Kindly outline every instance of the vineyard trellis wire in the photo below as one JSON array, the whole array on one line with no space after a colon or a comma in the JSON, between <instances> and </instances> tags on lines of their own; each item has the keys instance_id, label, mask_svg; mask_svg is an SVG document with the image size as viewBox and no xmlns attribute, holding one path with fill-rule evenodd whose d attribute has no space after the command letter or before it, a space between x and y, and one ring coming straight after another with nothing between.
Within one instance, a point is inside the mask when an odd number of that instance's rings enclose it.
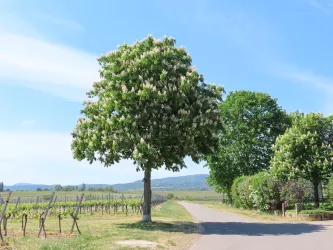
<instances>
[{"instance_id":1,"label":"vineyard trellis wire","mask_svg":"<svg viewBox=\"0 0 333 250\"><path fill-rule=\"evenodd\" d=\"M9 195L8 198L4 203L0 204L0 211L4 214L0 213L0 240L3 241L3 236L7 236L7 222L9 218L20 221L23 236L26 236L27 225L29 220L39 220L38 236L43 230L45 238L46 236L45 225L44 224L47 217L53 217L58 220L59 232L62 233L61 220L65 218L70 218L73 220L72 233L75 225L79 233L81 233L77 222L79 216L90 216L96 214L107 215L105 214L112 215L123 214L127 216L130 212L136 215L142 214L143 202L142 195L129 195L119 194L115 195L110 193L101 197L95 197L92 195L88 195L83 200L83 193L80 200L79 196L69 198L60 196L59 197L51 195L50 194L48 202L45 198L37 197L32 198L30 197L18 197L11 199ZM166 198L162 196L154 194L152 197L152 205L153 207L166 201Z\"/></svg>"}]
</instances>

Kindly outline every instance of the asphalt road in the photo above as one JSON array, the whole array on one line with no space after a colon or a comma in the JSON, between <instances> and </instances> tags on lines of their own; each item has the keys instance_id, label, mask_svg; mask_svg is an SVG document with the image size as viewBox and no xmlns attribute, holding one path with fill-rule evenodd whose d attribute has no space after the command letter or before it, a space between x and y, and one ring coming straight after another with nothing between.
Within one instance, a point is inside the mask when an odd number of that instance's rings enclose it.
<instances>
[{"instance_id":1,"label":"asphalt road","mask_svg":"<svg viewBox=\"0 0 333 250\"><path fill-rule=\"evenodd\" d=\"M333 224L331 221L311 223L272 223L248 221L244 218L231 213L209 208L201 205L185 202L180 202L185 207L200 224L201 235L197 242L189 250L333 250Z\"/></svg>"}]
</instances>

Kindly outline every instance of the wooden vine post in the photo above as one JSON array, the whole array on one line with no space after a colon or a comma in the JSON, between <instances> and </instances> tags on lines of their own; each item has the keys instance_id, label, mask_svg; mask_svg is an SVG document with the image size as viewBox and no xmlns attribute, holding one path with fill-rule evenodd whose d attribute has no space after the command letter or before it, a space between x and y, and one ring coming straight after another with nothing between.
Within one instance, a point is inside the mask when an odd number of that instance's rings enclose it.
<instances>
[{"instance_id":1,"label":"wooden vine post","mask_svg":"<svg viewBox=\"0 0 333 250\"><path fill-rule=\"evenodd\" d=\"M122 212L124 212L124 194L122 194Z\"/></svg>"},{"instance_id":2,"label":"wooden vine post","mask_svg":"<svg viewBox=\"0 0 333 250\"><path fill-rule=\"evenodd\" d=\"M37 196L36 200L35 209L37 209L38 204L39 200L39 196Z\"/></svg>"},{"instance_id":3,"label":"wooden vine post","mask_svg":"<svg viewBox=\"0 0 333 250\"><path fill-rule=\"evenodd\" d=\"M48 214L48 212L51 206L55 192L53 192L51 196L47 207L44 213L43 212L43 217L41 217L41 222L39 226L39 231L37 235L38 239L39 238L42 231L43 229L44 233L44 234L46 237L44 224Z\"/></svg>"},{"instance_id":4,"label":"wooden vine post","mask_svg":"<svg viewBox=\"0 0 333 250\"><path fill-rule=\"evenodd\" d=\"M71 215L73 219L73 223L71 228L71 232L70 233L72 234L74 230L75 224L76 226L78 231L81 235L81 233L78 226L77 221L78 216L80 208L81 207L84 196L84 194L83 192L79 201L79 203L76 208L75 215L73 215L75 216Z\"/></svg>"},{"instance_id":5,"label":"wooden vine post","mask_svg":"<svg viewBox=\"0 0 333 250\"><path fill-rule=\"evenodd\" d=\"M20 197L18 197L16 203L15 208L16 210L20 202Z\"/></svg>"},{"instance_id":6,"label":"wooden vine post","mask_svg":"<svg viewBox=\"0 0 333 250\"><path fill-rule=\"evenodd\" d=\"M9 191L6 201L0 215L0 238L1 242L3 242L3 238L1 230L2 220L4 219L6 210L11 197L12 192L10 191Z\"/></svg>"},{"instance_id":7,"label":"wooden vine post","mask_svg":"<svg viewBox=\"0 0 333 250\"><path fill-rule=\"evenodd\" d=\"M110 202L111 196L109 192L108 199L108 209L109 215L111 212L111 207Z\"/></svg>"},{"instance_id":8,"label":"wooden vine post","mask_svg":"<svg viewBox=\"0 0 333 250\"><path fill-rule=\"evenodd\" d=\"M57 200L57 196L56 196L53 203L53 207L54 207Z\"/></svg>"}]
</instances>

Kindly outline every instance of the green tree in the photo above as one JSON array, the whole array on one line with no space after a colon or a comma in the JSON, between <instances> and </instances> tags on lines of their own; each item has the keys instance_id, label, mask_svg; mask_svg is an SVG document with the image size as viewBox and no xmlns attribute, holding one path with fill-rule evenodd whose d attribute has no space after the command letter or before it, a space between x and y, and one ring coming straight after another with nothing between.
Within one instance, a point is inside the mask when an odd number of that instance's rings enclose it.
<instances>
[{"instance_id":1,"label":"green tree","mask_svg":"<svg viewBox=\"0 0 333 250\"><path fill-rule=\"evenodd\" d=\"M39 191L43 191L42 188L37 188L36 191L41 192Z\"/></svg>"},{"instance_id":2,"label":"green tree","mask_svg":"<svg viewBox=\"0 0 333 250\"><path fill-rule=\"evenodd\" d=\"M174 38L166 38L159 40L151 36L132 45L125 44L98 59L101 66L100 75L101 80L94 83L93 88L88 94L89 100L84 102L83 117L79 119L77 125L72 134L73 138L72 147L74 158L80 160L86 159L91 163L98 160L108 167L123 159L133 159L137 171L144 170L144 196L143 221L151 221L151 170L163 167L172 171L178 171L186 166L184 160L185 156L190 156L194 162L198 162L204 154L211 153L218 141L217 132L222 126L218 104L222 97L223 88L205 83L202 75L197 72L196 68L191 66L193 60L184 48L176 48Z\"/></svg>"},{"instance_id":3,"label":"green tree","mask_svg":"<svg viewBox=\"0 0 333 250\"><path fill-rule=\"evenodd\" d=\"M58 184L54 186L54 190L57 191L61 191L62 190L62 186L59 184Z\"/></svg>"},{"instance_id":4,"label":"green tree","mask_svg":"<svg viewBox=\"0 0 333 250\"><path fill-rule=\"evenodd\" d=\"M293 126L286 131L285 134L278 137L274 146L274 157L272 160L272 171L280 180L285 181L293 179L303 178L312 182L314 190L315 207L319 207L319 198L318 187L321 182L327 182L332 174L333 168L333 116L326 117L321 114L312 113L305 115L301 113L298 113L293 120Z\"/></svg>"},{"instance_id":5,"label":"green tree","mask_svg":"<svg viewBox=\"0 0 333 250\"><path fill-rule=\"evenodd\" d=\"M84 183L82 183L79 189L81 191L85 191L86 189L86 184Z\"/></svg>"},{"instance_id":6,"label":"green tree","mask_svg":"<svg viewBox=\"0 0 333 250\"><path fill-rule=\"evenodd\" d=\"M230 92L225 101L220 104L220 109L224 122L224 129L220 136L220 143L219 150L207 157L207 164L210 170L210 174L208 178L208 183L215 188L217 192L226 192L231 200L231 188L234 178L245 175L252 175L269 168L272 155L273 157L272 147L278 135L283 133L290 123L290 119L284 110L278 106L276 99L272 99L268 94L248 91L237 91L235 92Z\"/></svg>"},{"instance_id":7,"label":"green tree","mask_svg":"<svg viewBox=\"0 0 333 250\"><path fill-rule=\"evenodd\" d=\"M168 199L173 199L174 198L174 194L172 193L168 193L167 198Z\"/></svg>"},{"instance_id":8,"label":"green tree","mask_svg":"<svg viewBox=\"0 0 333 250\"><path fill-rule=\"evenodd\" d=\"M4 186L3 182L0 182L0 192L3 192L4 188Z\"/></svg>"}]
</instances>

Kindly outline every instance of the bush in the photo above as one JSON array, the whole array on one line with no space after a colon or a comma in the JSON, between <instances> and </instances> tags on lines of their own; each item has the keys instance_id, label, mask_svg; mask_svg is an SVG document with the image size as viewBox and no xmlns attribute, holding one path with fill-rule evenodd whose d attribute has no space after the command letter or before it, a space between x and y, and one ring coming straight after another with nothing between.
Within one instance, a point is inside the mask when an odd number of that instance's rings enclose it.
<instances>
[{"instance_id":1,"label":"bush","mask_svg":"<svg viewBox=\"0 0 333 250\"><path fill-rule=\"evenodd\" d=\"M240 205L243 208L253 208L253 205L250 199L250 196L251 192L250 188L252 177L250 176L245 176L238 184L236 188L238 194Z\"/></svg>"},{"instance_id":2,"label":"bush","mask_svg":"<svg viewBox=\"0 0 333 250\"><path fill-rule=\"evenodd\" d=\"M318 209L314 210L304 210L300 211L300 214L320 214L327 213L327 211Z\"/></svg>"},{"instance_id":3,"label":"bush","mask_svg":"<svg viewBox=\"0 0 333 250\"><path fill-rule=\"evenodd\" d=\"M302 209L303 208L305 210L314 210L315 208L313 203L310 203L306 202L308 203L303 203ZM291 205L288 205L288 207L291 207ZM293 207L295 207L294 204Z\"/></svg>"},{"instance_id":4,"label":"bush","mask_svg":"<svg viewBox=\"0 0 333 250\"><path fill-rule=\"evenodd\" d=\"M249 177L245 176L240 176L242 177L237 177L233 182L233 184L231 190L232 197L234 206L239 208L243 206L242 205L241 197L240 197L238 185L242 182L247 178Z\"/></svg>"},{"instance_id":5,"label":"bush","mask_svg":"<svg viewBox=\"0 0 333 250\"><path fill-rule=\"evenodd\" d=\"M167 199L174 199L174 194L173 193L169 193L167 196Z\"/></svg>"},{"instance_id":6,"label":"bush","mask_svg":"<svg viewBox=\"0 0 333 250\"><path fill-rule=\"evenodd\" d=\"M320 205L320 209L327 211L333 211L333 204L331 203L321 203Z\"/></svg>"},{"instance_id":7,"label":"bush","mask_svg":"<svg viewBox=\"0 0 333 250\"><path fill-rule=\"evenodd\" d=\"M314 195L313 186L311 182L303 179L300 179L296 180L291 180L283 184L281 188L281 197L286 203L287 201L287 208L294 207L296 203L302 203L313 200Z\"/></svg>"},{"instance_id":8,"label":"bush","mask_svg":"<svg viewBox=\"0 0 333 250\"><path fill-rule=\"evenodd\" d=\"M276 209L277 204L280 202L279 183L273 179L269 172L265 171L257 174L252 177L251 182L250 188L251 192L249 197L254 207L260 210Z\"/></svg>"},{"instance_id":9,"label":"bush","mask_svg":"<svg viewBox=\"0 0 333 250\"><path fill-rule=\"evenodd\" d=\"M186 195L185 200L192 201L196 200L192 197L188 196L187 196Z\"/></svg>"},{"instance_id":10,"label":"bush","mask_svg":"<svg viewBox=\"0 0 333 250\"><path fill-rule=\"evenodd\" d=\"M333 202L333 176L329 181L327 187L327 199L332 202Z\"/></svg>"}]
</instances>

